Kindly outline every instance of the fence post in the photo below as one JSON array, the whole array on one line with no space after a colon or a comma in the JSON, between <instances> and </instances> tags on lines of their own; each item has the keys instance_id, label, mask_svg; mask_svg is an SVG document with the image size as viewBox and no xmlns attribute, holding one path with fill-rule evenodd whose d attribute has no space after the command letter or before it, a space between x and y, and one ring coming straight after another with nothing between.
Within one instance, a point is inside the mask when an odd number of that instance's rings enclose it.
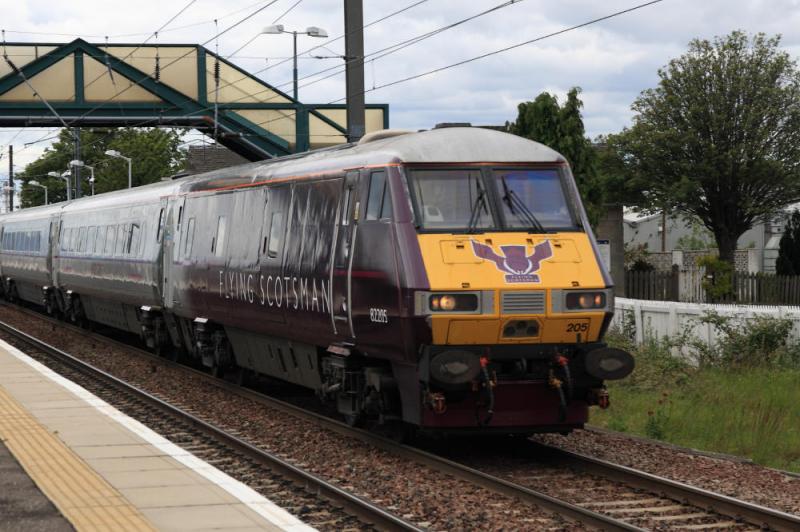
<instances>
[{"instance_id":1,"label":"fence post","mask_svg":"<svg viewBox=\"0 0 800 532\"><path fill-rule=\"evenodd\" d=\"M670 292L669 297L671 301L676 301L676 302L680 300L680 269L677 264L673 264L671 269L670 286Z\"/></svg>"},{"instance_id":2,"label":"fence post","mask_svg":"<svg viewBox=\"0 0 800 532\"><path fill-rule=\"evenodd\" d=\"M634 312L635 334L636 338L635 339L637 345L641 345L644 341L643 322L641 303L637 302L634 305Z\"/></svg>"}]
</instances>

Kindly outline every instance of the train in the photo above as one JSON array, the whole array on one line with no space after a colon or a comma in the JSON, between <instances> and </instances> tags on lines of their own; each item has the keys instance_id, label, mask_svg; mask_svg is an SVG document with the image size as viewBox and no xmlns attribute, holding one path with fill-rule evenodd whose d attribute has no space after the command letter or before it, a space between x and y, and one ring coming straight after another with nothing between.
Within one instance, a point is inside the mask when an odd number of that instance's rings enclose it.
<instances>
[{"instance_id":1,"label":"train","mask_svg":"<svg viewBox=\"0 0 800 532\"><path fill-rule=\"evenodd\" d=\"M5 298L41 306L46 312L81 325L96 323L139 335L151 350L164 354L181 353L215 373L259 374L311 389L351 424L398 425L428 432L567 433L584 425L591 405L609 406L605 381L624 378L634 367L632 355L602 342L614 311L613 283L603 263L568 163L559 153L539 143L499 131L474 127L446 127L417 132L386 130L367 135L358 142L195 175L163 179L153 184L0 215L0 274Z\"/></svg>"}]
</instances>

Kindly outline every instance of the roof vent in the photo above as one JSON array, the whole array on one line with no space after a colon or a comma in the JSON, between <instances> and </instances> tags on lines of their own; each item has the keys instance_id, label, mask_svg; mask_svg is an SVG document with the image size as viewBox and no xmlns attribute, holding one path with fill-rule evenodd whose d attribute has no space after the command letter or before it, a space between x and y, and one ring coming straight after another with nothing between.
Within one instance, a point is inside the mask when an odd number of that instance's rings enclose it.
<instances>
[{"instance_id":1,"label":"roof vent","mask_svg":"<svg viewBox=\"0 0 800 532\"><path fill-rule=\"evenodd\" d=\"M457 127L472 127L472 124L468 122L445 122L443 123L439 123L435 125L434 129L452 128Z\"/></svg>"},{"instance_id":2,"label":"roof vent","mask_svg":"<svg viewBox=\"0 0 800 532\"><path fill-rule=\"evenodd\" d=\"M379 140L400 136L412 133L414 131L399 129L384 129L368 133L361 138L358 143L360 145L365 144Z\"/></svg>"}]
</instances>

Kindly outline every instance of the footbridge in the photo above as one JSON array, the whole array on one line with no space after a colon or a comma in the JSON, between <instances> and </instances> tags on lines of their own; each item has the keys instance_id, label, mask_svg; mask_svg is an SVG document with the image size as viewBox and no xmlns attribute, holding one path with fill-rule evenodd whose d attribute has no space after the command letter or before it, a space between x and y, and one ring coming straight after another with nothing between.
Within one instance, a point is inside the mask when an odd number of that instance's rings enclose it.
<instances>
[{"instance_id":1,"label":"footbridge","mask_svg":"<svg viewBox=\"0 0 800 532\"><path fill-rule=\"evenodd\" d=\"M191 44L144 45L136 44L93 44L78 38L67 44L37 43L4 43L0 60L0 127L191 127L212 136L221 144L250 160L260 160L342 143L347 141L345 104L304 104L202 46ZM367 104L366 109L366 132L388 128L388 104Z\"/></svg>"}]
</instances>

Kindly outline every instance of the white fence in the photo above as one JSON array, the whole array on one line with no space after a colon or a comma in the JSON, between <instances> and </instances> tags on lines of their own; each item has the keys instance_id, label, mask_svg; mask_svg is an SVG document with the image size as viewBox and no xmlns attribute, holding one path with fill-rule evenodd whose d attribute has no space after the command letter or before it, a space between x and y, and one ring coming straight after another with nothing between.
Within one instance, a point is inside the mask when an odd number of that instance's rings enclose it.
<instances>
[{"instance_id":1,"label":"white fence","mask_svg":"<svg viewBox=\"0 0 800 532\"><path fill-rule=\"evenodd\" d=\"M792 338L800 341L800 307L747 305L733 305L654 301L620 298L615 299L615 314L611 325L622 328L631 327L635 328L635 342L640 345L646 338L660 338L679 334L688 329L698 339L709 345L716 343L718 333L712 325L699 323L699 318L709 311L713 311L723 316L730 316L742 322L760 316L790 319L793 323Z\"/></svg>"}]
</instances>

